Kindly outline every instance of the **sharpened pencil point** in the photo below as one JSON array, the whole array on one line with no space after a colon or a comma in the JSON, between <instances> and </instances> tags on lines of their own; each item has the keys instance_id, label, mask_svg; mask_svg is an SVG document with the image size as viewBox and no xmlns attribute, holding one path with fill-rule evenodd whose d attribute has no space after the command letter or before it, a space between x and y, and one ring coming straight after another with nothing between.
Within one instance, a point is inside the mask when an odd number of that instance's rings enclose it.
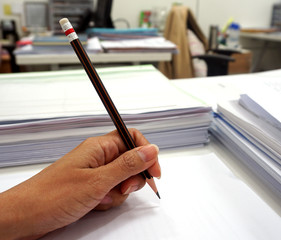
<instances>
[{"instance_id":1,"label":"sharpened pencil point","mask_svg":"<svg viewBox=\"0 0 281 240\"><path fill-rule=\"evenodd\" d=\"M161 198L159 194L159 192L156 192L156 196L157 195L160 200Z\"/></svg>"}]
</instances>

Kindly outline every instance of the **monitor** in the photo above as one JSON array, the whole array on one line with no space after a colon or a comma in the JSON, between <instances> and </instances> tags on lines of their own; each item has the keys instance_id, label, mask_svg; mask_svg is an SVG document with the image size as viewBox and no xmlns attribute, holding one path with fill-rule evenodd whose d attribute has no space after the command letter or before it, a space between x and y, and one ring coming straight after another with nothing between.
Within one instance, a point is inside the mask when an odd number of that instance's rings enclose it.
<instances>
[{"instance_id":1,"label":"monitor","mask_svg":"<svg viewBox=\"0 0 281 240\"><path fill-rule=\"evenodd\" d=\"M272 12L271 27L281 29L281 4L274 4L273 7Z\"/></svg>"},{"instance_id":2,"label":"monitor","mask_svg":"<svg viewBox=\"0 0 281 240\"><path fill-rule=\"evenodd\" d=\"M94 16L94 27L99 28L114 28L114 26L111 18L111 14L112 4L113 0L98 0L97 7Z\"/></svg>"},{"instance_id":3,"label":"monitor","mask_svg":"<svg viewBox=\"0 0 281 240\"><path fill-rule=\"evenodd\" d=\"M25 25L28 30L32 32L38 32L45 31L49 28L48 21L48 4L44 2L26 2L24 3L25 11Z\"/></svg>"}]
</instances>

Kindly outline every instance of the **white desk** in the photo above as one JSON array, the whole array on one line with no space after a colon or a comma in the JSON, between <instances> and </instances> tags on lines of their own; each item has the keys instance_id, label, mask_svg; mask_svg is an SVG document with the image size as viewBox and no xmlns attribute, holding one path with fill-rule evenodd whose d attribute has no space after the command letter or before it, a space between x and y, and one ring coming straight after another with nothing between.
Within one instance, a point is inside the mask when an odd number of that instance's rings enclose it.
<instances>
[{"instance_id":1,"label":"white desk","mask_svg":"<svg viewBox=\"0 0 281 240\"><path fill-rule=\"evenodd\" d=\"M281 42L281 34L280 32L276 33L253 33L241 32L240 35L240 37L245 38L259 39L260 40L268 41Z\"/></svg>"},{"instance_id":2,"label":"white desk","mask_svg":"<svg viewBox=\"0 0 281 240\"><path fill-rule=\"evenodd\" d=\"M173 82L177 87L182 89L192 94L192 95L204 100L207 105L211 106L215 111L217 103L223 100L232 99L238 99L244 86L246 82L252 83L253 88L256 82L265 78L269 79L268 80L272 79L273 81L280 80L281 70L274 70L270 71L261 73L247 74L224 76L213 77L205 78L201 78L181 80L174 80ZM244 172L241 176L253 189L257 190L258 194L272 207L277 211L281 217L281 202L279 198L273 195L270 191L266 193L262 191L268 189L262 183L241 165L235 170L239 176L243 172ZM216 147L216 152L224 155L221 159L223 161L227 159L232 154L228 152L226 156L225 151L221 144L217 143L211 146ZM238 164L237 158L236 160L232 161L233 163ZM228 162L229 160L225 161Z\"/></svg>"},{"instance_id":3,"label":"white desk","mask_svg":"<svg viewBox=\"0 0 281 240\"><path fill-rule=\"evenodd\" d=\"M251 50L253 52L255 52L256 48L258 48L258 50L254 57L251 72L256 72L260 70L262 64L261 64L263 60L265 61L264 56L265 58L266 53L269 49L269 46L275 43L274 48L278 48L275 49L275 53L277 49L278 54L279 54L280 50L281 38L281 34L280 32L272 33L253 33L241 32L240 35L240 40L243 46L244 47ZM276 57L274 57L278 59L271 58L269 54L266 60L267 61L271 62L274 66L276 69L276 66L280 68L281 67L280 62L280 58ZM271 56L274 52L274 51L274 49L272 54L271 52ZM279 64L275 63L279 61ZM255 42L259 42L260 43L255 43ZM247 42L250 41L249 43ZM246 44L245 46L243 45ZM278 47L275 46L277 45Z\"/></svg>"},{"instance_id":4,"label":"white desk","mask_svg":"<svg viewBox=\"0 0 281 240\"><path fill-rule=\"evenodd\" d=\"M96 54L90 53L88 54L93 63L130 63L137 64L147 62L152 63L156 63L162 61L171 61L172 57L172 53L162 52L158 52L154 53L94 53ZM66 54L62 53L63 54L16 54L15 56L17 65L26 65L31 66L46 65L50 65L54 69L58 69L58 65L75 64L80 64L79 60L75 54L73 53Z\"/></svg>"},{"instance_id":5,"label":"white desk","mask_svg":"<svg viewBox=\"0 0 281 240\"><path fill-rule=\"evenodd\" d=\"M170 219L169 213L170 209L163 213L157 209L158 202L154 203L155 195L149 195L151 190L147 187L129 197L127 204L111 211L102 213L90 213L75 224L71 226L58 230L45 236L43 240L80 239L116 239L113 235L129 240L134 235L136 239L153 239L181 240L192 239L234 239L261 240L265 239L278 240L281 233L281 203L247 171L238 160L213 139L211 143L205 147L193 149L177 149L160 152L159 161L164 165L165 161L177 161L178 156L184 157L186 161L192 161L196 167L196 161L207 156L212 153L233 172L220 174L227 175L228 181L235 181L234 187L217 189L220 185L219 180L211 168L205 172L197 172L199 179L201 174L207 174L211 180L210 184L206 183L210 188L209 193L199 192L197 182L178 182L178 189L182 189L176 197L172 192L174 200L179 199L173 208L179 216L184 216L185 222L178 229L186 231L184 236L178 235L177 229L171 221L175 218ZM4 190L3 185L12 186L11 182L20 182L40 171L46 164L28 166L0 169L1 190ZM147 225L155 227L155 223L161 229L152 229L162 232L154 235L148 232ZM237 191L237 186L243 186L243 195L234 197L232 191ZM162 203L167 203L169 194L161 189ZM162 172L162 181L167 181L164 175L170 175L169 169L163 167ZM144 235L134 232L139 228L144 231ZM156 223L154 218L158 219L159 215L163 220ZM184 175L177 178L183 180ZM206 195L206 199L199 198ZM119 221L125 225L120 226ZM215 196L210 192L215 191ZM148 203L143 203L147 199ZM146 224L146 220L151 222Z\"/></svg>"},{"instance_id":6,"label":"white desk","mask_svg":"<svg viewBox=\"0 0 281 240\"><path fill-rule=\"evenodd\" d=\"M211 143L203 147L193 149L185 148L161 151L159 156L160 162L164 166L162 179L157 182L161 188L159 189L164 207L170 197L174 202L174 206L170 209L159 210L158 203L150 205L150 198L142 197L147 188L133 194L124 206L105 213L91 213L73 225L57 231L46 236L43 240L68 239L115 239L119 238L126 239L134 236L134 239L156 239L180 240L191 239L241 239L254 240L273 239L279 240L281 235L281 201L268 189L236 158L218 142L211 138ZM174 84L183 89L187 89L192 94L204 99L209 104L213 106L219 98L234 97L238 92L227 83L242 81L248 77L250 81L255 79L256 75L242 75L240 76L219 77L199 79L175 80ZM46 164L35 165L0 169L0 192L26 179L40 171ZM169 187L170 191L175 187L176 191L169 193L163 191L169 182L178 183ZM200 178L211 180L204 183L205 189L200 191ZM204 171L199 171L196 167L196 162L203 159L202 166ZM161 229L161 233L155 233L156 237L150 231L156 230L144 228L151 225L157 230ZM180 222L173 216L180 215L186 221ZM281 75L280 71L267 75L277 77ZM181 173L178 177L174 171L178 167ZM196 181L191 181L189 174L196 176ZM216 173L217 169L231 169L226 171ZM222 180L232 184L228 188ZM208 160L211 153L216 158ZM152 221L163 217L163 220L158 222ZM185 171L184 165L189 175L181 174ZM177 166L178 159L184 164ZM218 163L223 164L218 168L214 167ZM177 229L181 229L181 234L177 234ZM174 169L167 167L175 164ZM160 185L162 180L165 185ZM212 165L213 159L216 164ZM202 92L198 92L201 88Z\"/></svg>"}]
</instances>

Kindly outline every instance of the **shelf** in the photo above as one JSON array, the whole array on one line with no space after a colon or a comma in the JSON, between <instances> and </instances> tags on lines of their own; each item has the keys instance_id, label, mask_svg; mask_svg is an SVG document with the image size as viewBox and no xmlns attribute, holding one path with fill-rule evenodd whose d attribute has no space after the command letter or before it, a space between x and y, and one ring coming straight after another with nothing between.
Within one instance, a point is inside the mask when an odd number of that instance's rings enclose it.
<instances>
[{"instance_id":1,"label":"shelf","mask_svg":"<svg viewBox=\"0 0 281 240\"><path fill-rule=\"evenodd\" d=\"M76 0L50 0L49 3L49 13L50 25L51 29L54 33L55 34L62 34L61 29L58 23L60 19L65 18L65 17L69 19L74 28L78 26L80 21L84 14L86 10L93 10L94 6L93 0L80 0L79 2Z\"/></svg>"}]
</instances>

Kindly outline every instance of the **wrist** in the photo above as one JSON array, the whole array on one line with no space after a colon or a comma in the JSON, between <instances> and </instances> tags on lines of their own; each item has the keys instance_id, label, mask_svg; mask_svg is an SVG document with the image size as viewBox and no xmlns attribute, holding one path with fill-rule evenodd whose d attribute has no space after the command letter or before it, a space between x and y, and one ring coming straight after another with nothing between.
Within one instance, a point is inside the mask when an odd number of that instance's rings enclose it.
<instances>
[{"instance_id":1,"label":"wrist","mask_svg":"<svg viewBox=\"0 0 281 240\"><path fill-rule=\"evenodd\" d=\"M16 187L0 194L0 207L1 205L0 214L0 233L1 239L10 240L18 239L23 240L30 240L37 239L41 236L33 236L33 231L27 225L28 217L32 210L31 207L27 208L23 203L23 198L20 193L20 192L15 189Z\"/></svg>"}]
</instances>

